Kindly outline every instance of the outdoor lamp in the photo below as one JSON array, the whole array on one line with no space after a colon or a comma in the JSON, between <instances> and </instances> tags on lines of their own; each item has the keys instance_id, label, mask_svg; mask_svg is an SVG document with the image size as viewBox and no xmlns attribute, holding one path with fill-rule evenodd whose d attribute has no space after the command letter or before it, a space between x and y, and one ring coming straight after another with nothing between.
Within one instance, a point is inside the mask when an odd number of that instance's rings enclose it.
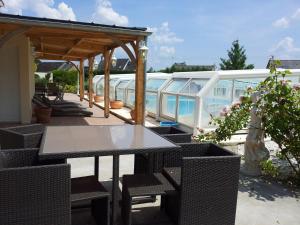
<instances>
[{"instance_id":1,"label":"outdoor lamp","mask_svg":"<svg viewBox=\"0 0 300 225\"><path fill-rule=\"evenodd\" d=\"M139 46L139 51L142 56L142 57L144 61L147 59L147 54L149 49L146 45L146 42L144 41L140 41Z\"/></svg>"},{"instance_id":2,"label":"outdoor lamp","mask_svg":"<svg viewBox=\"0 0 300 225\"><path fill-rule=\"evenodd\" d=\"M117 63L117 59L115 55L113 55L111 59L111 63L113 67L115 67Z\"/></svg>"}]
</instances>

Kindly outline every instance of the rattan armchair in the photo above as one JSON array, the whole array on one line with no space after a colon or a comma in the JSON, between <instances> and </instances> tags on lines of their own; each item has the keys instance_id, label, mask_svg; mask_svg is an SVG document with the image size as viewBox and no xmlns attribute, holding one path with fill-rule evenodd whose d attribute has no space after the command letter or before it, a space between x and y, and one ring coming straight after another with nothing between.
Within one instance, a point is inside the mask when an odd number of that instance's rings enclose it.
<instances>
[{"instance_id":1,"label":"rattan armchair","mask_svg":"<svg viewBox=\"0 0 300 225\"><path fill-rule=\"evenodd\" d=\"M38 148L40 145L41 140L44 130L44 125L40 124L31 124L33 125L28 125L12 127L1 129L0 130L0 144L2 149L7 149L26 148Z\"/></svg>"},{"instance_id":2,"label":"rattan armchair","mask_svg":"<svg viewBox=\"0 0 300 225\"><path fill-rule=\"evenodd\" d=\"M237 198L240 161L240 156L234 154L214 144L200 144L196 145L190 144L182 144L180 152L164 155L164 161L165 165L174 166L181 166L174 169L164 169L163 173L167 178L177 189L177 193L168 195L164 197L163 201L166 212L176 224L183 225L196 225L200 224L211 225L219 224L226 225L235 225L235 218Z\"/></svg>"},{"instance_id":3,"label":"rattan armchair","mask_svg":"<svg viewBox=\"0 0 300 225\"><path fill-rule=\"evenodd\" d=\"M163 155L162 153L158 153L156 154L151 154L153 155L145 154L135 154L134 169L134 173L136 174L140 174L149 172L149 168L153 169L153 172L161 172L162 166ZM187 133L184 131L178 128L174 127L149 127L150 130L167 139L173 142L178 144L181 143L190 143L192 142L191 133Z\"/></svg>"},{"instance_id":4,"label":"rattan armchair","mask_svg":"<svg viewBox=\"0 0 300 225\"><path fill-rule=\"evenodd\" d=\"M0 173L0 224L7 225L35 225L39 224L46 225L71 225L71 212L70 191L71 187L70 170L70 166L66 164L43 165L39 165L38 158L38 149L15 149L11 150L0 151L1 164Z\"/></svg>"}]
</instances>

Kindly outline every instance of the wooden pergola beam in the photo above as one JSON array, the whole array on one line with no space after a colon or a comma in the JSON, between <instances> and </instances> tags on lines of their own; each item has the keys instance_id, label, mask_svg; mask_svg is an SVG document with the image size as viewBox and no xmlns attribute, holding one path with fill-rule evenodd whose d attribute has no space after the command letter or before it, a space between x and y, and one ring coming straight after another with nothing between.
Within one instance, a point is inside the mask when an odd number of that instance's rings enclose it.
<instances>
[{"instance_id":1,"label":"wooden pergola beam","mask_svg":"<svg viewBox=\"0 0 300 225\"><path fill-rule=\"evenodd\" d=\"M79 45L79 44L83 42L84 39L78 39L75 44L71 47L69 49L65 54L63 57L64 58L70 54L74 49L75 47Z\"/></svg>"}]
</instances>

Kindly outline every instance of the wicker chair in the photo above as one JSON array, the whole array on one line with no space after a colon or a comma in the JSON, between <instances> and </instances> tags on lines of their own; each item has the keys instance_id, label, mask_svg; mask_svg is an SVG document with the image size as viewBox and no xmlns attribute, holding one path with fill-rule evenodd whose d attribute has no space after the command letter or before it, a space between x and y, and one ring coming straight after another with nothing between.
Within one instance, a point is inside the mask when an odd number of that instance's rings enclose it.
<instances>
[{"instance_id":1,"label":"wicker chair","mask_svg":"<svg viewBox=\"0 0 300 225\"><path fill-rule=\"evenodd\" d=\"M183 144L181 152L178 152L172 155L168 154L164 155L164 161L167 165L174 166L180 165L180 168L172 169L164 168L163 173L167 178L175 187L179 191L175 194L166 195L163 200L165 209L167 213L176 224L183 225L196 225L200 224L211 225L219 224L226 225L235 225L235 218L237 198L240 161L240 156L234 154L213 144L201 144L199 145ZM186 155L191 156L195 157L185 157Z\"/></svg>"},{"instance_id":2,"label":"wicker chair","mask_svg":"<svg viewBox=\"0 0 300 225\"><path fill-rule=\"evenodd\" d=\"M0 151L0 224L11 225L35 225L39 224L48 225L70 225L71 221L70 190L71 186L70 171L70 166L66 164L46 165L39 165L38 160L38 149L16 149L10 150Z\"/></svg>"},{"instance_id":3,"label":"wicker chair","mask_svg":"<svg viewBox=\"0 0 300 225\"><path fill-rule=\"evenodd\" d=\"M31 124L33 125L28 125L12 127L1 129L0 130L0 144L2 149L7 149L26 148L38 148L40 145L41 140L44 130L45 127L41 124Z\"/></svg>"},{"instance_id":4,"label":"wicker chair","mask_svg":"<svg viewBox=\"0 0 300 225\"><path fill-rule=\"evenodd\" d=\"M163 154L161 153L157 153L159 154L154 154L151 156L148 154L135 154L134 171L135 174L140 174L144 173L149 172L149 167L153 168L153 172L161 172L162 166L162 160ZM175 127L151 127L149 129L163 137L175 143L191 143L192 141L191 137L192 135L191 133L187 133Z\"/></svg>"}]
</instances>

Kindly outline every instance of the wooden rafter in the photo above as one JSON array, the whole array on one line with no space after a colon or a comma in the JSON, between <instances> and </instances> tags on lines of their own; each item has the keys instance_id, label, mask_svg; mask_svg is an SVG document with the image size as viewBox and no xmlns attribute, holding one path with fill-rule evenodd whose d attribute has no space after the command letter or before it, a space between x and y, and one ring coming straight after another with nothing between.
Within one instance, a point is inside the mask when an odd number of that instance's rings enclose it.
<instances>
[{"instance_id":1,"label":"wooden rafter","mask_svg":"<svg viewBox=\"0 0 300 225\"><path fill-rule=\"evenodd\" d=\"M76 46L80 45L80 43L81 43L85 40L83 39L78 39L73 46L69 48L69 49L65 54L63 57L63 58L67 58L65 57L67 56L73 51Z\"/></svg>"}]
</instances>

